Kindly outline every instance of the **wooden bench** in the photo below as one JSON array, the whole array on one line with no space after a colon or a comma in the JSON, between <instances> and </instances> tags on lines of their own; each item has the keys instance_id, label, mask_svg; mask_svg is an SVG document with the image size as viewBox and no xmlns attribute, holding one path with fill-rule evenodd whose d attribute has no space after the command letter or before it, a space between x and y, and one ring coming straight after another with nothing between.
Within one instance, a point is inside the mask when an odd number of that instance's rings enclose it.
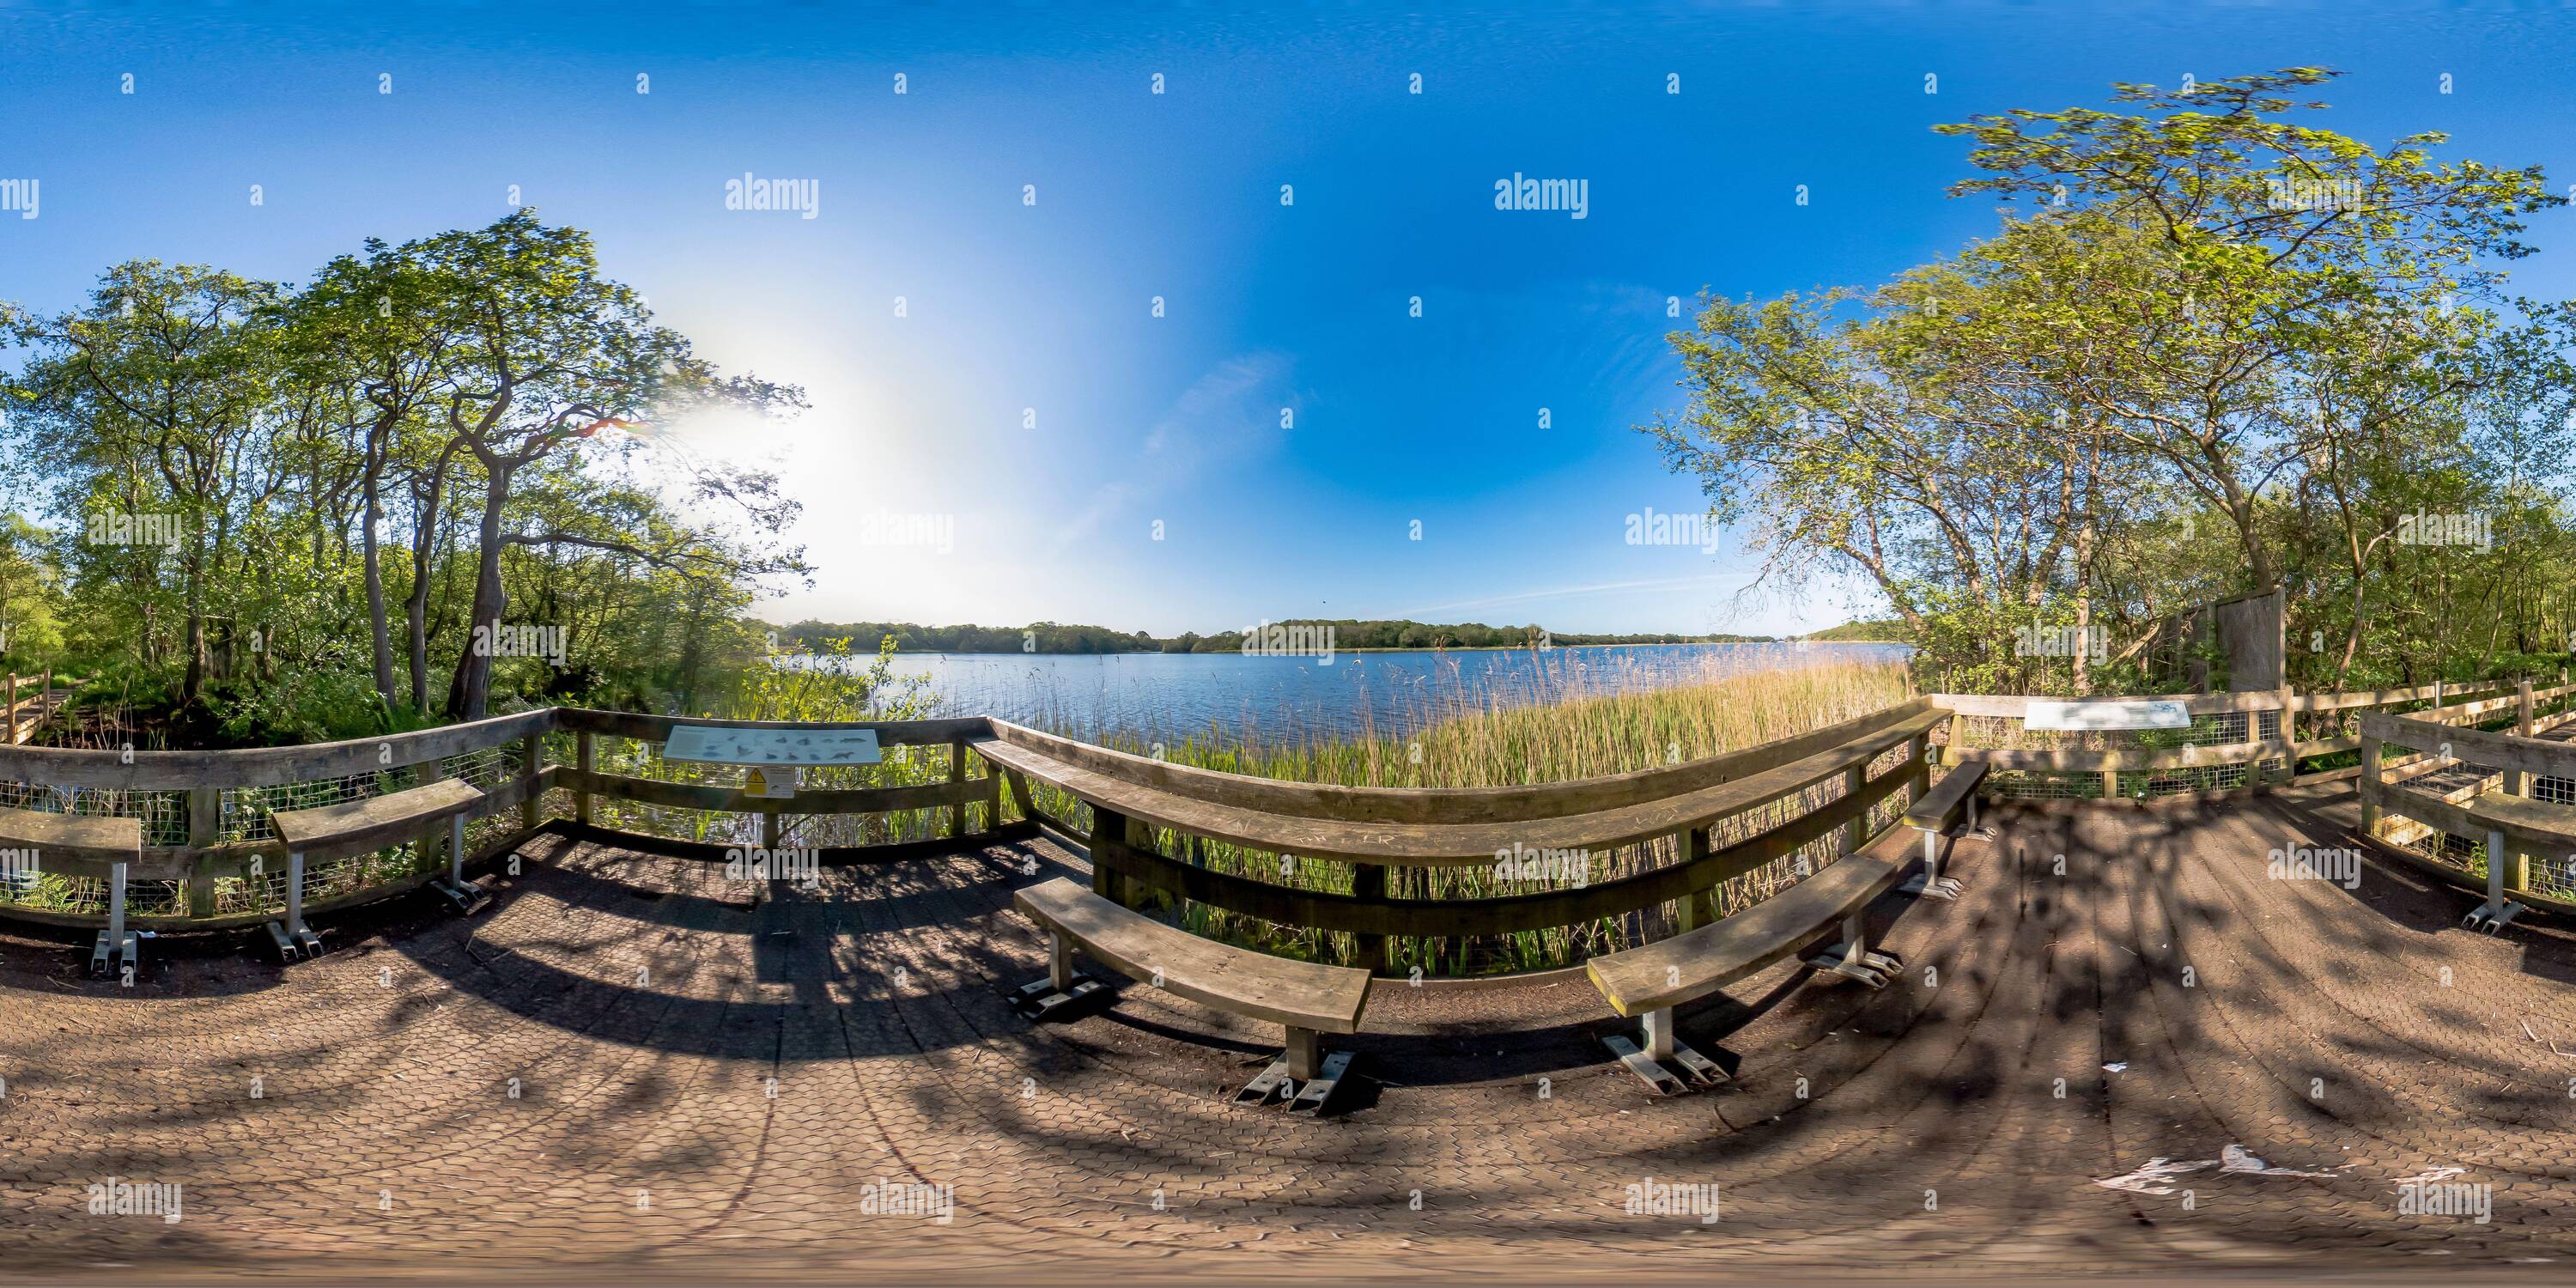
<instances>
[{"instance_id":1,"label":"wooden bench","mask_svg":"<svg viewBox=\"0 0 2576 1288\"><path fill-rule=\"evenodd\" d=\"M2462 917L2464 926L2493 935L2508 925L2528 907L2509 898L2508 876L2515 865L2511 856L2517 847L2545 855L2576 853L2576 807L2502 793L2490 793L2475 797L2465 808L2468 819L2486 830L2488 879L2486 901Z\"/></svg>"},{"instance_id":2,"label":"wooden bench","mask_svg":"<svg viewBox=\"0 0 2576 1288\"><path fill-rule=\"evenodd\" d=\"M1892 955L1867 949L1861 915L1870 902L1894 886L1907 865L1893 858L1857 854L1838 860L1788 890L1713 923L1645 946L1592 958L1585 970L1620 1017L1643 1017L1644 1048L1618 1034L1604 1040L1616 1056L1659 1093L1685 1090L1685 1078L1703 1086L1727 1079L1727 1072L1682 1042L1674 1034L1674 1008L1706 996L1790 956L1839 920L1842 940L1807 965L1878 988L1903 964ZM1679 1077L1663 1066L1667 1060L1683 1066Z\"/></svg>"},{"instance_id":3,"label":"wooden bench","mask_svg":"<svg viewBox=\"0 0 2576 1288\"><path fill-rule=\"evenodd\" d=\"M272 827L289 854L285 918L267 924L282 961L320 954L324 950L319 938L304 922L302 914L303 871L306 861L362 855L426 835L441 821L448 823L449 874L432 884L466 914L481 908L489 897L463 880L465 816L485 795L463 780L450 778L397 792L310 809L271 812Z\"/></svg>"},{"instance_id":4,"label":"wooden bench","mask_svg":"<svg viewBox=\"0 0 2576 1288\"><path fill-rule=\"evenodd\" d=\"M1013 1001L1034 1020L1055 1014L1104 987L1077 974L1071 958L1075 949L1118 972L1203 1006L1282 1025L1286 1032L1285 1052L1236 1096L1238 1102L1263 1103L1280 1094L1298 1111L1320 1111L1348 1068L1350 1052L1321 1053L1320 1033L1355 1034L1372 985L1369 971L1291 960L1209 941L1131 911L1063 877L1017 891L1014 906L1051 935L1050 975L1017 990Z\"/></svg>"},{"instance_id":5,"label":"wooden bench","mask_svg":"<svg viewBox=\"0 0 2576 1288\"><path fill-rule=\"evenodd\" d=\"M1962 835L1976 830L1977 790L1989 768L1985 761L1971 760L1953 765L1933 787L1904 813L1903 825L1923 832L1923 870L1903 887L1904 892L1938 900L1955 899L1962 890L1959 881L1941 876L1939 869L1939 841L1964 810L1965 824Z\"/></svg>"},{"instance_id":6,"label":"wooden bench","mask_svg":"<svg viewBox=\"0 0 2576 1288\"><path fill-rule=\"evenodd\" d=\"M16 809L0 809L0 849L25 852L33 861L29 871L40 870L46 858L107 864L110 871L109 923L96 938L90 972L103 976L120 965L129 983L140 962L140 934L126 931L124 923L129 868L141 859L142 834L140 821L135 818L86 816Z\"/></svg>"}]
</instances>

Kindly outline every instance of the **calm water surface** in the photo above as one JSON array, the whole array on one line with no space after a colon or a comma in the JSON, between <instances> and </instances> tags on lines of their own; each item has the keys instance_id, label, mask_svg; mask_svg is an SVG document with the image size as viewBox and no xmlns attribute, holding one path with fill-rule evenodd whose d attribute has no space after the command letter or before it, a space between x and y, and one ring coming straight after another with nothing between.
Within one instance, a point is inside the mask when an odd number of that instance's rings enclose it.
<instances>
[{"instance_id":1,"label":"calm water surface","mask_svg":"<svg viewBox=\"0 0 2576 1288\"><path fill-rule=\"evenodd\" d=\"M1589 694L1705 683L1743 674L1830 663L1895 662L1910 654L1910 646L1855 644L1711 644L1561 648L1549 650L1339 653L1327 665L1314 658L1209 654L1019 655L921 653L897 655L898 674L928 673L944 714L987 714L1095 739L1114 731L1160 740L1199 736L1226 742L1342 737L1369 731L1397 737L1462 710L1559 702Z\"/></svg>"}]
</instances>

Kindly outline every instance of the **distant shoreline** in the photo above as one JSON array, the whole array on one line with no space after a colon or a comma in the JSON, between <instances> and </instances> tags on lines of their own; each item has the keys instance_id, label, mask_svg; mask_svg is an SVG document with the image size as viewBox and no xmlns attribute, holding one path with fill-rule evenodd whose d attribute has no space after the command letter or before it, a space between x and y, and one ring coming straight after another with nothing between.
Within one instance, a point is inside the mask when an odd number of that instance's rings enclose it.
<instances>
[{"instance_id":1,"label":"distant shoreline","mask_svg":"<svg viewBox=\"0 0 2576 1288\"><path fill-rule=\"evenodd\" d=\"M1528 644L1335 648L1335 654L1467 652L1520 652L1571 651L1579 649L1622 649L1737 646L1803 646L1807 647L1886 646L1914 647L1909 640L1836 640L1756 639L1667 642L1560 644L1537 650ZM936 649L897 651L895 657L932 655L971 656L1137 657L1148 656L1267 656L1234 649L1205 652L1182 652L1167 650L1131 650L1107 652Z\"/></svg>"}]
</instances>

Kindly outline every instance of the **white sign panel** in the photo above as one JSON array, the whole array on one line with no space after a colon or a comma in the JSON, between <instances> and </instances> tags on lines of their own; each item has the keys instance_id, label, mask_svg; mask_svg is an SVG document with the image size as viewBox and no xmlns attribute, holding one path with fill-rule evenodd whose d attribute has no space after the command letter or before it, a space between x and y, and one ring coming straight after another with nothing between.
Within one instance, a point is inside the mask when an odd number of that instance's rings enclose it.
<instances>
[{"instance_id":1,"label":"white sign panel","mask_svg":"<svg viewBox=\"0 0 2576 1288\"><path fill-rule=\"evenodd\" d=\"M2190 727L2191 718L2183 701L2034 701L2025 704L2024 728L2035 730L2092 730L2181 729Z\"/></svg>"},{"instance_id":2,"label":"white sign panel","mask_svg":"<svg viewBox=\"0 0 2576 1288\"><path fill-rule=\"evenodd\" d=\"M663 759L676 761L789 766L811 766L873 764L882 761L877 732L869 729L757 729L699 725L675 726L664 746Z\"/></svg>"}]
</instances>

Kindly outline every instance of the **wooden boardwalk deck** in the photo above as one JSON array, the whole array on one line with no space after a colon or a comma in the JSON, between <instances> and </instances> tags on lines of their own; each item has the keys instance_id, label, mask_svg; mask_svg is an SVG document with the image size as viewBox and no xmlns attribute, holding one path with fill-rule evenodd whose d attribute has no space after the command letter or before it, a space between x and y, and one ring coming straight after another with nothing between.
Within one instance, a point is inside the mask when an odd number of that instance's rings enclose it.
<instances>
[{"instance_id":1,"label":"wooden boardwalk deck","mask_svg":"<svg viewBox=\"0 0 2576 1288\"><path fill-rule=\"evenodd\" d=\"M1044 942L1008 908L1016 887L1088 870L1082 850L1050 837L912 862L829 868L820 886L754 900L717 865L545 837L487 917L463 922L397 903L323 959L278 970L217 951L158 962L131 991L81 977L72 947L1 939L0 1279L722 1278L1055 1283L1417 1279L1668 1281L1855 1273L1937 1278L2448 1273L2560 1280L2576 1257L2575 1066L2576 940L2545 924L2490 938L2457 929L2461 897L2374 863L2355 886L2266 877L2271 850L2348 843L2296 802L2318 794L2131 809L2005 805L1946 868L1968 885L1954 904L1881 899L1871 936L1908 965L1885 991L1823 986L1785 962L1680 1015L1686 1038L1744 1055L1732 1089L1655 1101L1594 1042L1617 1021L1579 978L1470 989L1388 987L1351 1046L1380 1083L1338 1120L1308 1121L1225 1103L1277 1034L1130 984L1114 1009L1036 1029L1011 1014L1003 991L1044 970ZM183 1219L89 1215L89 1185L181 1184ZM2490 1219L2402 1212L2401 1187L2422 1180L2489 1187ZM1631 1210L1672 1185L1719 1187L1716 1217Z\"/></svg>"}]
</instances>

